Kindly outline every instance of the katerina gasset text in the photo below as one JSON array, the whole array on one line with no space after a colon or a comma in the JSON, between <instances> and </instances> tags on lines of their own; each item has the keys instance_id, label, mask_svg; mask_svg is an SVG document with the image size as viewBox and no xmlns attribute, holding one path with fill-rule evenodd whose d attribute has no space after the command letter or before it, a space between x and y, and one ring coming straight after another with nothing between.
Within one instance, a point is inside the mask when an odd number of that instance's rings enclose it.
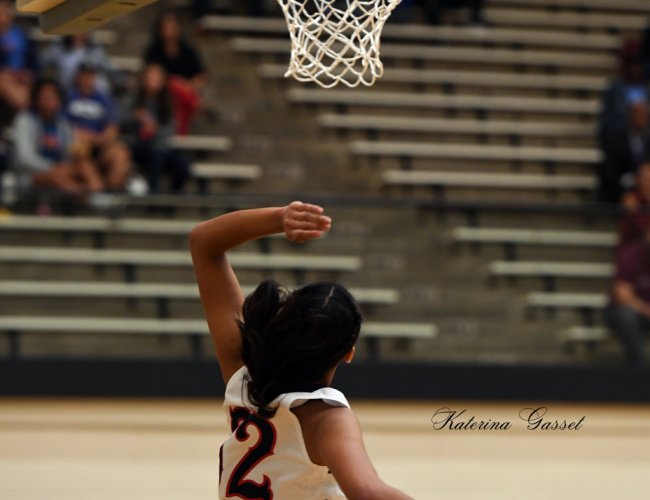
<instances>
[{"instance_id":1,"label":"katerina gasset text","mask_svg":"<svg viewBox=\"0 0 650 500\"><path fill-rule=\"evenodd\" d=\"M585 423L586 416L569 418L553 415L547 406L522 408L512 419L477 418L466 409L458 410L447 407L443 407L436 410L431 417L432 426L434 430L495 431L506 431L518 427L531 431L576 431L582 429Z\"/></svg>"}]
</instances>

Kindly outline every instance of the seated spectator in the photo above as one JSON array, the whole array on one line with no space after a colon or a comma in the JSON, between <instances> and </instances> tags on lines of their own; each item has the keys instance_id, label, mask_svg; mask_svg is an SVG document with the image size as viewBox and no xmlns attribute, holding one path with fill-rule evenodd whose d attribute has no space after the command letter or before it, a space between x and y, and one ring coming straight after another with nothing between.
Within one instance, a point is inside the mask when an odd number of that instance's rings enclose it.
<instances>
[{"instance_id":1,"label":"seated spectator","mask_svg":"<svg viewBox=\"0 0 650 500\"><path fill-rule=\"evenodd\" d=\"M153 40L146 52L144 59L147 64L156 64L162 66L169 76L170 89L174 98L174 106L177 119L177 134L184 135L188 133L192 119L200 109L201 103L201 94L206 82L206 76L203 64L196 49L188 43L182 35L179 21L176 14L170 10L163 13L154 25Z\"/></svg>"},{"instance_id":2,"label":"seated spectator","mask_svg":"<svg viewBox=\"0 0 650 500\"><path fill-rule=\"evenodd\" d=\"M88 146L86 149L93 161L97 163L104 173L106 189L113 191L120 191L124 189L130 170L130 154L125 144L119 140L119 132L118 121L114 112L114 105L109 97L96 89L96 72L94 66L88 63L83 63L79 67L73 88L69 92L66 112L67 116L75 131L77 139Z\"/></svg>"},{"instance_id":3,"label":"seated spectator","mask_svg":"<svg viewBox=\"0 0 650 500\"><path fill-rule=\"evenodd\" d=\"M15 113L29 106L29 96L33 75L36 69L34 54L31 44L22 29L14 24L13 3L8 0L0 0L0 127L5 127L11 122Z\"/></svg>"},{"instance_id":4,"label":"seated spectator","mask_svg":"<svg viewBox=\"0 0 650 500\"><path fill-rule=\"evenodd\" d=\"M119 84L119 76L112 66L104 49L93 41L91 35L85 34L65 36L62 40L55 42L44 51L41 57L41 64L43 73L50 77L57 79L64 88L68 89L72 87L79 67L82 63L89 63L93 65L97 73L96 80L96 90L109 94L113 84Z\"/></svg>"},{"instance_id":5,"label":"seated spectator","mask_svg":"<svg viewBox=\"0 0 650 500\"><path fill-rule=\"evenodd\" d=\"M602 202L618 204L624 191L632 187L634 176L639 166L644 163L650 154L650 126L648 105L643 94L635 92L628 95L627 119L626 127L619 129L611 128L608 133L600 137L600 145L603 155L603 160L599 167L599 178L598 199Z\"/></svg>"},{"instance_id":6,"label":"seated spectator","mask_svg":"<svg viewBox=\"0 0 650 500\"><path fill-rule=\"evenodd\" d=\"M162 175L167 172L171 180L171 190L176 193L182 190L189 176L189 161L181 151L172 148L171 142L176 126L172 98L167 82L167 78L163 68L157 65L148 65L143 72L135 100L131 108L131 122L129 128L133 130L132 154L135 160L142 169L152 192L160 191Z\"/></svg>"},{"instance_id":7,"label":"seated spectator","mask_svg":"<svg viewBox=\"0 0 650 500\"><path fill-rule=\"evenodd\" d=\"M427 22L434 25L441 25L441 13L442 9L451 9L468 8L470 11L470 23L477 25L484 25L483 11L485 0L419 0L423 5Z\"/></svg>"},{"instance_id":8,"label":"seated spectator","mask_svg":"<svg viewBox=\"0 0 650 500\"><path fill-rule=\"evenodd\" d=\"M628 243L641 240L647 229L650 228L650 162L646 162L637 169L634 188L624 194L622 201L622 206L625 212L619 224L619 245L624 245Z\"/></svg>"},{"instance_id":9,"label":"seated spectator","mask_svg":"<svg viewBox=\"0 0 650 500\"><path fill-rule=\"evenodd\" d=\"M14 169L17 173L22 187L52 188L75 194L102 190L103 185L97 168L81 154L82 147L75 141L72 127L67 120L63 111L64 93L56 81L44 78L35 84L32 94L33 109L19 114L16 119L14 127Z\"/></svg>"},{"instance_id":10,"label":"seated spectator","mask_svg":"<svg viewBox=\"0 0 650 500\"><path fill-rule=\"evenodd\" d=\"M648 101L650 94L644 78L643 64L641 58L639 41L629 40L623 44L619 56L619 76L610 81L606 89L601 96L601 106L598 121L598 139L601 144L608 135L620 133L628 128L628 111L631 102L642 100Z\"/></svg>"},{"instance_id":11,"label":"seated spectator","mask_svg":"<svg viewBox=\"0 0 650 500\"><path fill-rule=\"evenodd\" d=\"M605 314L606 322L620 339L623 344L628 362L637 365L644 364L644 349L643 334L650 331L650 230L646 230L641 241L629 243L619 248L617 252L615 267L615 275L611 293L610 305Z\"/></svg>"}]
</instances>

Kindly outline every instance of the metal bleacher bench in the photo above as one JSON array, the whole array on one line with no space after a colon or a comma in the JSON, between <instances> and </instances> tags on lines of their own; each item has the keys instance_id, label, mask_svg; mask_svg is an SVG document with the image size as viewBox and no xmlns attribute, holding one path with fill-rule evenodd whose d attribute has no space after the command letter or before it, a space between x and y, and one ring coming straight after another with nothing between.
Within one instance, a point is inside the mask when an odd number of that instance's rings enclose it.
<instances>
[{"instance_id":1,"label":"metal bleacher bench","mask_svg":"<svg viewBox=\"0 0 650 500\"><path fill-rule=\"evenodd\" d=\"M585 326L575 325L561 330L558 335L559 340L563 343L570 349L574 348L578 344L585 344L589 347L594 347L610 338L611 338L610 332L606 327L598 326Z\"/></svg>"},{"instance_id":2,"label":"metal bleacher bench","mask_svg":"<svg viewBox=\"0 0 650 500\"><path fill-rule=\"evenodd\" d=\"M100 45L112 45L116 43L119 38L115 31L99 29L93 31L92 38L93 42ZM47 43L61 39L61 35L51 35L44 33L40 28L34 27L29 30L28 35L30 40L37 43Z\"/></svg>"},{"instance_id":3,"label":"metal bleacher bench","mask_svg":"<svg viewBox=\"0 0 650 500\"><path fill-rule=\"evenodd\" d=\"M646 20L644 16L631 13L622 14L583 12L573 12L540 10L516 8L518 9L496 8L493 7L486 9L485 16L488 23L499 26L505 25L523 27L549 28L554 29L561 28L607 30L620 30L633 31L641 30L646 26Z\"/></svg>"},{"instance_id":4,"label":"metal bleacher bench","mask_svg":"<svg viewBox=\"0 0 650 500\"><path fill-rule=\"evenodd\" d=\"M141 70L143 66L143 62L140 57L132 56L123 56L113 55L109 57L109 63L117 70L127 73L137 73Z\"/></svg>"},{"instance_id":5,"label":"metal bleacher bench","mask_svg":"<svg viewBox=\"0 0 650 500\"><path fill-rule=\"evenodd\" d=\"M208 190L209 181L214 180L221 180L229 182L238 182L259 180L264 172L259 165L237 164L207 163L193 163L191 169L192 177L196 179L198 184L198 188L201 193L206 193Z\"/></svg>"},{"instance_id":6,"label":"metal bleacher bench","mask_svg":"<svg viewBox=\"0 0 650 500\"><path fill-rule=\"evenodd\" d=\"M328 105L340 107L356 106L384 108L463 110L474 111L481 114L488 112L536 113L586 116L591 119L599 112L599 104L597 100L554 98L534 98L524 97L434 94L413 92L396 92L295 88L287 90L287 99L293 103L316 105Z\"/></svg>"},{"instance_id":7,"label":"metal bleacher bench","mask_svg":"<svg viewBox=\"0 0 650 500\"><path fill-rule=\"evenodd\" d=\"M189 151L223 152L226 152L232 149L233 142L229 137L202 135L186 135L182 136L174 136L172 139L171 144L174 148Z\"/></svg>"},{"instance_id":8,"label":"metal bleacher bench","mask_svg":"<svg viewBox=\"0 0 650 500\"><path fill-rule=\"evenodd\" d=\"M125 280L131 282L137 281L135 271L138 266L187 267L192 266L189 251L141 250L68 248L62 247L38 247L2 246L0 250L0 263L60 264L105 266L107 265L122 266ZM232 266L241 269L280 270L293 271L297 281L301 283L303 274L308 271L339 272L354 272L361 269L363 263L359 257L349 256L300 255L288 254L270 254L243 252L231 252L228 257Z\"/></svg>"},{"instance_id":9,"label":"metal bleacher bench","mask_svg":"<svg viewBox=\"0 0 650 500\"><path fill-rule=\"evenodd\" d=\"M606 294L598 293L577 293L555 292L531 292L526 295L526 304L529 310L538 309L544 309L550 314L559 309L569 309L576 310L581 313L585 326L594 326L594 313L601 311L607 306L608 298Z\"/></svg>"},{"instance_id":10,"label":"metal bleacher bench","mask_svg":"<svg viewBox=\"0 0 650 500\"><path fill-rule=\"evenodd\" d=\"M402 160L402 167L409 168L411 159L418 158L440 158L485 161L536 162L547 164L559 163L596 164L601 161L601 152L594 148L552 148L532 146L473 145L469 144L447 144L416 142L377 141L351 141L350 146L350 152L354 155L380 158L385 157L396 157Z\"/></svg>"},{"instance_id":11,"label":"metal bleacher bench","mask_svg":"<svg viewBox=\"0 0 650 500\"><path fill-rule=\"evenodd\" d=\"M494 261L489 264L489 274L491 278L497 278L504 277L508 278L531 277L543 279L547 293L555 290L555 279L560 278L599 279L607 279L611 277L613 273L613 267L611 264L596 262L564 262L542 261Z\"/></svg>"},{"instance_id":12,"label":"metal bleacher bench","mask_svg":"<svg viewBox=\"0 0 650 500\"><path fill-rule=\"evenodd\" d=\"M482 136L500 136L521 137L525 136L559 138L593 138L595 133L593 124L574 123L479 120L436 118L427 118L402 116L324 113L318 116L319 126L326 128L344 130L354 130L367 131L371 136L380 131L431 134L458 134Z\"/></svg>"},{"instance_id":13,"label":"metal bleacher bench","mask_svg":"<svg viewBox=\"0 0 650 500\"><path fill-rule=\"evenodd\" d=\"M516 245L538 245L547 246L590 247L613 248L618 240L615 232L556 230L532 229L492 228L458 227L453 230L451 235L454 242L459 243L486 244L503 244L506 260L516 260Z\"/></svg>"},{"instance_id":14,"label":"metal bleacher bench","mask_svg":"<svg viewBox=\"0 0 650 500\"><path fill-rule=\"evenodd\" d=\"M474 30L462 27L434 26L419 24L405 24L389 23L383 28L382 39L389 40L431 42L436 41L460 43L487 43L496 44L565 47L599 50L599 49L612 50L618 48L620 41L617 37L605 34L581 34L558 31L539 31L533 30L492 27L488 30ZM200 20L201 27L206 31L237 33L248 33L286 36L287 32L286 22L282 19L227 16L206 16Z\"/></svg>"},{"instance_id":15,"label":"metal bleacher bench","mask_svg":"<svg viewBox=\"0 0 650 500\"><path fill-rule=\"evenodd\" d=\"M384 60L393 59L441 62L485 64L500 64L518 66L540 66L546 68L564 68L596 70L602 71L614 68L616 63L613 55L609 53L595 53L547 51L528 49L499 49L475 47L439 46L408 44L382 44L381 55ZM235 37L230 42L231 49L236 52L250 53L256 55L286 55L290 47L288 40L274 38L244 37Z\"/></svg>"},{"instance_id":16,"label":"metal bleacher bench","mask_svg":"<svg viewBox=\"0 0 650 500\"><path fill-rule=\"evenodd\" d=\"M174 299L195 300L199 298L198 287L194 284L134 283L78 281L74 282L64 281L44 281L6 280L0 282L0 296L7 297L27 297L86 298L119 299L154 299L158 305L158 317L162 319L169 317L168 310L168 301ZM393 289L377 288L352 288L351 292L359 303L367 305L391 305L396 303L400 300L399 292ZM253 291L254 287L249 285L243 285L242 290L245 295Z\"/></svg>"},{"instance_id":17,"label":"metal bleacher bench","mask_svg":"<svg viewBox=\"0 0 650 500\"><path fill-rule=\"evenodd\" d=\"M206 322L202 320L184 319L146 319L84 318L80 317L68 318L64 317L0 316L0 330L9 336L11 356L20 356L20 332L36 332L72 334L97 334L172 335L189 336L194 356L200 357L202 353L201 340L208 334ZM369 355L373 359L378 356L378 346L376 341L381 338L426 339L433 339L439 332L434 324L418 323L363 322L361 336L367 339Z\"/></svg>"},{"instance_id":18,"label":"metal bleacher bench","mask_svg":"<svg viewBox=\"0 0 650 500\"><path fill-rule=\"evenodd\" d=\"M418 171L389 170L381 173L382 180L386 186L415 187L423 187L432 188L437 196L443 196L445 188L471 188L542 190L571 190L583 192L593 190L597 184L595 178L590 176L570 175L518 174L459 172Z\"/></svg>"},{"instance_id":19,"label":"metal bleacher bench","mask_svg":"<svg viewBox=\"0 0 650 500\"><path fill-rule=\"evenodd\" d=\"M586 9L595 10L601 9L609 11L613 10L626 11L632 11L641 13L646 12L650 12L650 4L645 0L491 0L491 4L495 5L500 4L521 6L521 5L545 7Z\"/></svg>"},{"instance_id":20,"label":"metal bleacher bench","mask_svg":"<svg viewBox=\"0 0 650 500\"><path fill-rule=\"evenodd\" d=\"M606 86L606 78L598 76L566 75L559 75L540 73L532 74L528 73L496 72L461 70L392 68L386 68L384 75L380 78L382 83L407 84L416 86L427 85L441 85L447 87L462 86L495 88L530 89L538 90L555 91L559 90L600 92ZM258 69L260 76L267 79L282 80L286 72L286 65L266 63L260 65Z\"/></svg>"},{"instance_id":21,"label":"metal bleacher bench","mask_svg":"<svg viewBox=\"0 0 650 500\"><path fill-rule=\"evenodd\" d=\"M77 216L73 217L59 216L42 217L23 215L14 215L7 217L0 217L0 231L16 231L63 232L66 236L78 233L90 233L93 238L95 248L104 248L106 235L112 233L138 235L147 235L188 237L192 229L199 221L185 220L151 219L92 217ZM285 240L284 234L280 233L257 240L259 246L262 252L268 253L270 249L270 240Z\"/></svg>"}]
</instances>

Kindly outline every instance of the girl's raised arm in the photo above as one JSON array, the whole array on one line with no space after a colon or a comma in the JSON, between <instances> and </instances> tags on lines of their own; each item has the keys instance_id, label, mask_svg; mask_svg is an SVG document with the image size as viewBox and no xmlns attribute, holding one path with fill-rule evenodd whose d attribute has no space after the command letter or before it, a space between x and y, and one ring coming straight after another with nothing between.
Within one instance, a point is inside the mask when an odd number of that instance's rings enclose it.
<instances>
[{"instance_id":1,"label":"girl's raised arm","mask_svg":"<svg viewBox=\"0 0 650 500\"><path fill-rule=\"evenodd\" d=\"M241 319L243 297L238 281L226 257L226 251L246 242L273 234L284 232L291 241L302 242L319 237L331 227L331 218L324 216L322 207L296 201L285 207L263 208L232 212L201 223L192 230L190 237L190 249L205 315L215 347L222 375L226 384L235 372L242 366L240 333L236 321Z\"/></svg>"}]
</instances>

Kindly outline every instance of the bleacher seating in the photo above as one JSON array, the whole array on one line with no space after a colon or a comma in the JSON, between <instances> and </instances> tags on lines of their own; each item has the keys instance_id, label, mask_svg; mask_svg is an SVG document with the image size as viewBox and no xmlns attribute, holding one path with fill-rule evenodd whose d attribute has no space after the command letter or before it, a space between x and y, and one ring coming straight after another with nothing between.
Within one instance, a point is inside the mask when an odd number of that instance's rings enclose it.
<instances>
[{"instance_id":1,"label":"bleacher seating","mask_svg":"<svg viewBox=\"0 0 650 500\"><path fill-rule=\"evenodd\" d=\"M523 137L574 138L591 138L595 133L591 125L579 123L543 122L529 122L497 120L478 120L435 118L426 118L403 116L383 116L356 114L323 113L317 118L321 127L344 131L357 130L364 131L371 135L382 131L388 134L401 132L406 133L435 134L453 134L473 136L504 136L521 139Z\"/></svg>"},{"instance_id":2,"label":"bleacher seating","mask_svg":"<svg viewBox=\"0 0 650 500\"><path fill-rule=\"evenodd\" d=\"M294 247L273 253L233 252L232 264L240 269L293 273L299 283L306 272L349 273L360 302L374 307L364 334L397 338L434 338L440 324L443 351L466 345L446 332L471 331L473 321L487 351L493 336L501 352L509 337L538 333L536 341L551 353L559 331L562 344L599 343L611 337L598 321L606 300L604 284L613 274L609 254L617 242L612 221L578 211L518 212L509 195L547 200L549 207L578 193L585 200L595 189L594 167L601 159L594 140L600 93L617 68L616 57L622 38L646 25L650 4L642 0L488 0L486 7L487 28L388 23L382 35L382 55L387 71L374 88L321 90L284 79L289 46L286 24L281 15L265 18L210 16L200 21L204 34L200 44L216 77L228 121L215 137L212 130L198 130L196 136L174 139L176 146L197 154L191 171L203 193L211 180L223 180L226 195L270 193L332 191L343 197L359 195L385 196L385 206L370 208L359 202L341 202L343 225L359 226L364 239L339 251L336 241L314 254ZM187 283L153 283L150 268L190 270L189 254L179 246L165 249L157 238L184 238L198 217L195 211L187 220L134 217L127 208L121 218L0 218L0 232L30 231L30 244L38 233L91 234L98 249L59 247L48 237L39 248L23 245L15 235L0 247L0 267L32 261L32 268L86 266L92 270L112 266L123 271L125 282L69 281L63 275L38 288L34 275L2 277L0 295L13 300L72 297L196 301L196 287ZM113 332L205 336L204 321L161 316L101 324L106 318L25 317L7 310L0 312L0 329L24 332ZM487 227L460 227L446 204L453 189L471 194ZM440 223L412 230L395 214L411 210L414 220L420 200L431 201L430 191L439 196ZM409 157L424 167L420 170L352 169L355 157L386 158L409 168ZM438 247L447 241L472 248L493 245L503 246L506 260L495 261L495 251L441 255ZM274 145L266 172L266 151L246 150L247 139L256 133ZM128 73L139 71L141 60L119 51L113 64ZM404 277L376 277L377 268L396 266L402 251L405 265ZM550 322L525 322L526 314L538 310L559 312ZM485 293L485 278L505 278L497 294ZM372 210L388 211L394 202L398 209L378 225ZM481 213L481 201L509 207ZM108 31L99 40L112 52L115 46ZM395 321L414 312L419 315L414 325ZM289 173L272 164L286 162L297 170ZM127 241L137 240L138 249L120 248ZM260 80L288 83L259 87ZM580 312L584 325L576 325L574 310ZM421 276L412 268L434 270ZM284 140L284 134L295 134L297 140ZM340 134L322 134L322 129L336 130ZM509 163L522 171L506 172ZM409 230L409 246L402 241ZM192 208L181 208L182 218Z\"/></svg>"},{"instance_id":3,"label":"bleacher seating","mask_svg":"<svg viewBox=\"0 0 650 500\"><path fill-rule=\"evenodd\" d=\"M482 114L493 112L509 112L515 114L546 114L588 116L591 120L598 112L598 102L594 100L557 98L520 97L498 96L429 94L414 92L397 92L349 90L294 88L287 90L287 99L293 103L342 107L363 107L425 110L429 109L450 110L467 110Z\"/></svg>"},{"instance_id":4,"label":"bleacher seating","mask_svg":"<svg viewBox=\"0 0 650 500\"><path fill-rule=\"evenodd\" d=\"M539 90L547 92L565 91L588 92L601 92L605 86L606 80L601 76L565 75L558 75L543 73L528 73L524 74L509 72L498 72L436 69L414 69L389 67L381 78L381 86L384 87L388 84L407 84L415 86L432 85L438 85L452 89L458 86L478 87L483 88L524 89ZM286 72L286 65L266 63L259 66L260 77L272 80L283 80Z\"/></svg>"},{"instance_id":5,"label":"bleacher seating","mask_svg":"<svg viewBox=\"0 0 650 500\"><path fill-rule=\"evenodd\" d=\"M455 47L388 43L382 45L381 52L382 58L389 60L422 61L438 63L508 65L518 67L566 68L602 71L612 67L615 63L614 55L606 53L599 53L595 54L521 49L504 49L473 47ZM254 38L236 37L229 43L233 51L258 55L286 55L290 48L289 43L285 40L270 38Z\"/></svg>"},{"instance_id":6,"label":"bleacher seating","mask_svg":"<svg viewBox=\"0 0 650 500\"><path fill-rule=\"evenodd\" d=\"M115 335L121 334L166 336L171 335L189 337L194 355L198 357L202 357L201 338L208 334L205 320L169 319L149 319L131 318L125 319L90 317L64 317L0 316L0 331L10 335L11 355L17 357L20 353L20 334L26 332L45 332L51 334L72 334L76 333L91 334L101 333ZM370 340L380 338L433 339L437 334L437 329L433 324L382 322L365 322L362 326L361 337ZM373 358L377 358L377 352L369 348L369 355Z\"/></svg>"},{"instance_id":7,"label":"bleacher seating","mask_svg":"<svg viewBox=\"0 0 650 500\"><path fill-rule=\"evenodd\" d=\"M351 141L350 151L353 155L375 157L395 157L405 159L423 158L427 159L442 158L481 161L496 161L554 163L553 162L575 164L594 165L601 161L601 153L598 149L551 148L524 146L477 145L459 144L435 144L420 142L369 141Z\"/></svg>"},{"instance_id":8,"label":"bleacher seating","mask_svg":"<svg viewBox=\"0 0 650 500\"><path fill-rule=\"evenodd\" d=\"M411 24L403 25L389 22L384 28L382 35L383 40L459 43L490 44L574 48L596 50L615 50L619 44L618 37L606 34L580 34L563 31L515 29L496 26L488 30L474 30L470 28L439 26L431 26L420 24ZM287 28L285 21L277 18L260 18L229 16L207 16L200 21L202 29L215 33L225 33L287 36Z\"/></svg>"}]
</instances>

